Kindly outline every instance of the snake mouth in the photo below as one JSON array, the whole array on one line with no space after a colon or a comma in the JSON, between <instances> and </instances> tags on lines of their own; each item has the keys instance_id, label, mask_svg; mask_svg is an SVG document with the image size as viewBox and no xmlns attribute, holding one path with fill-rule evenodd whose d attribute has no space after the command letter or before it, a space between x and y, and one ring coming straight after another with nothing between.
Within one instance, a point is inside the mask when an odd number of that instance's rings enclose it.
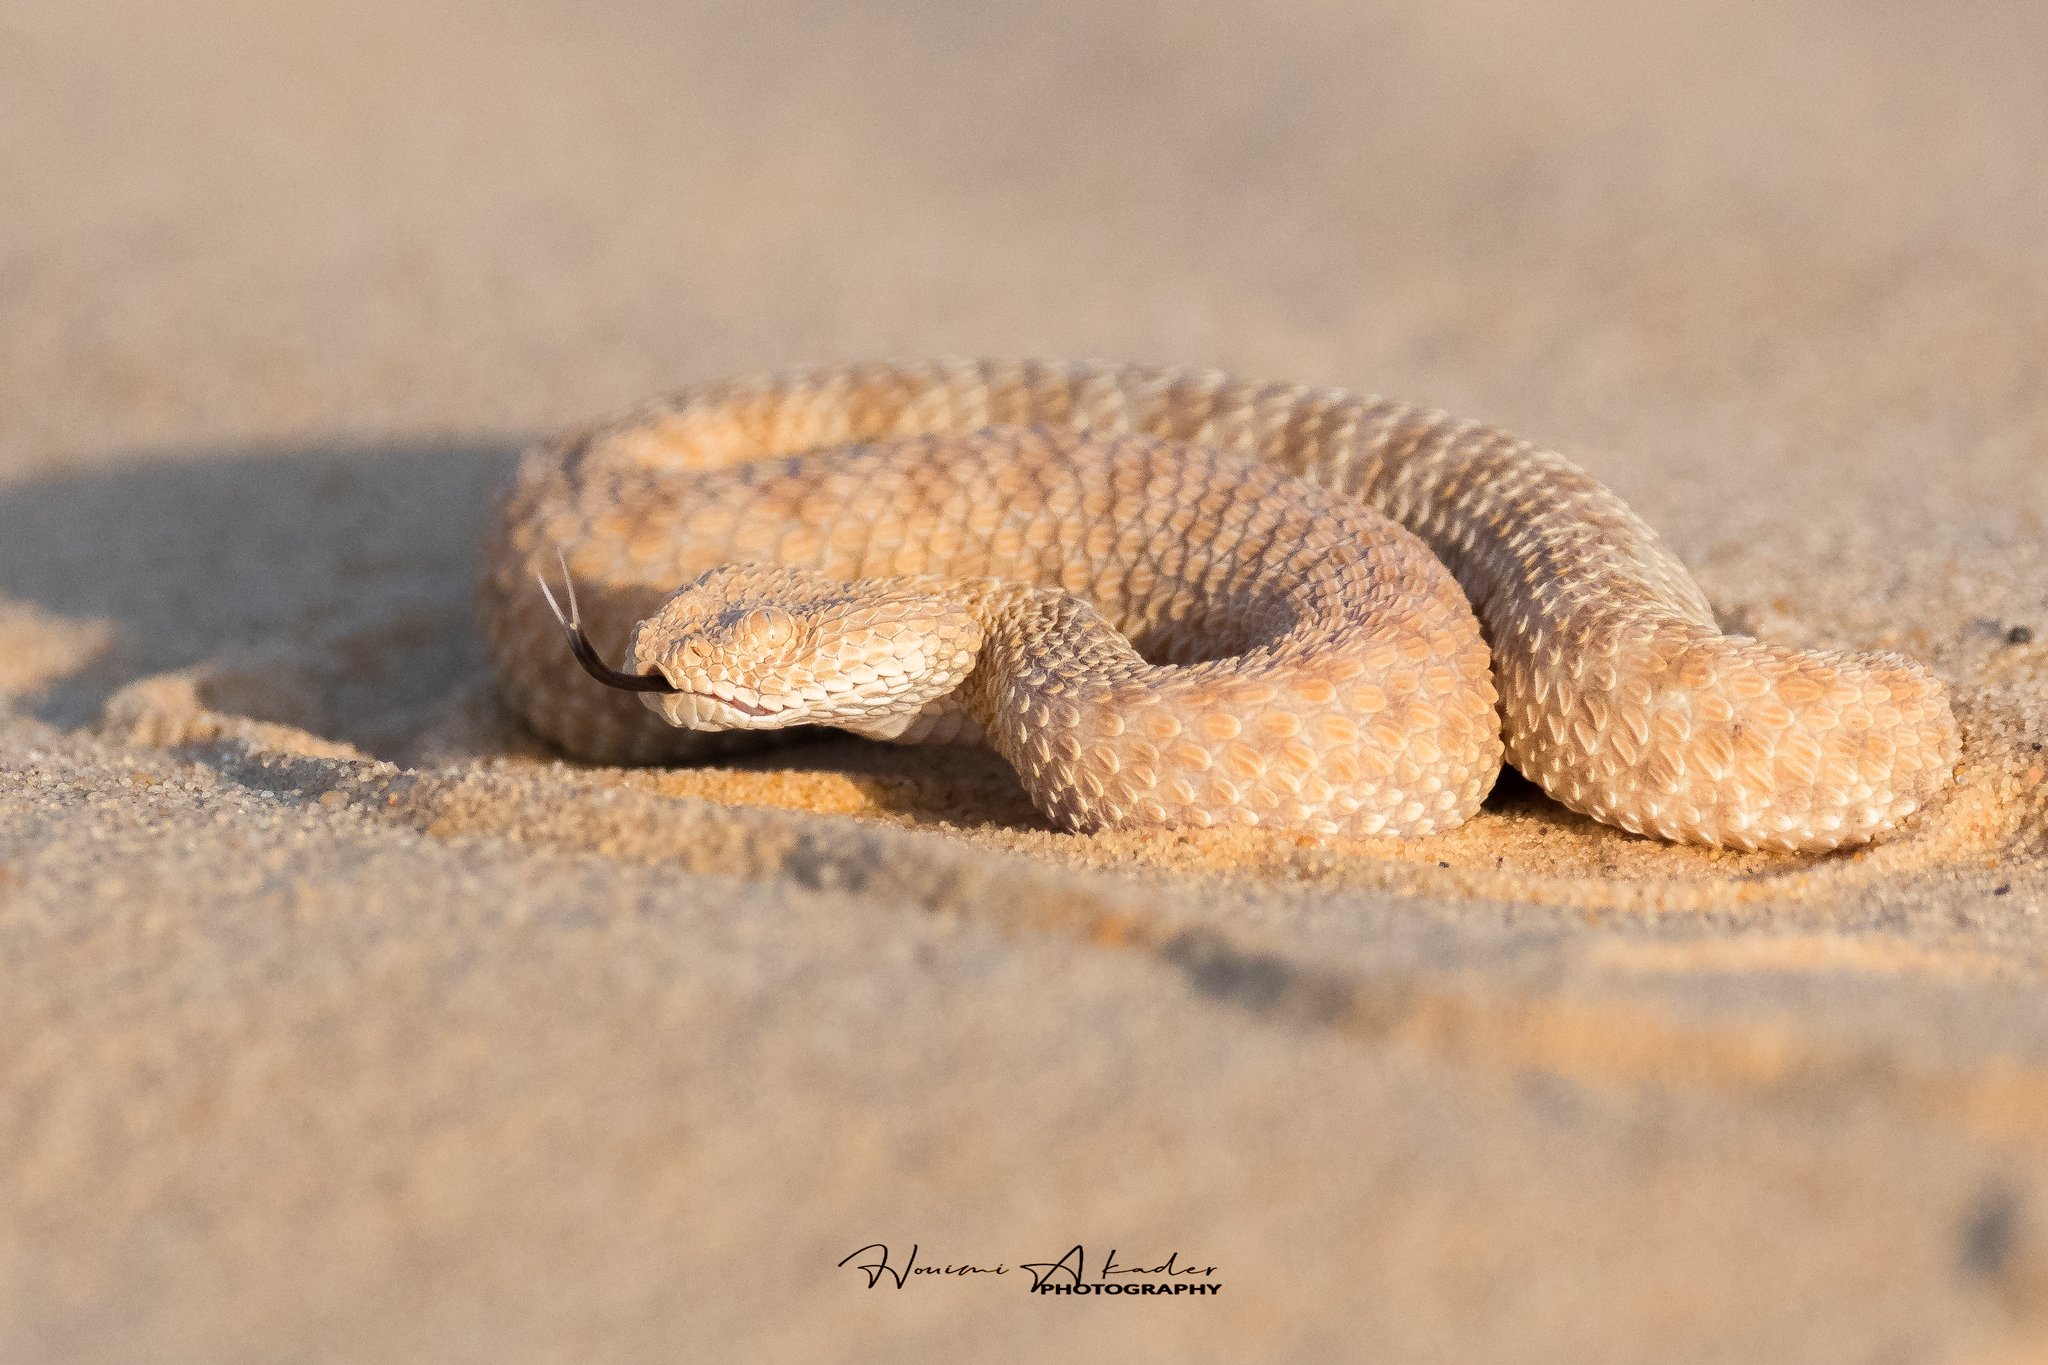
<instances>
[{"instance_id":1,"label":"snake mouth","mask_svg":"<svg viewBox=\"0 0 2048 1365\"><path fill-rule=\"evenodd\" d=\"M774 718L787 708L761 705L680 686L658 672L634 673L613 668L603 660L583 629L573 583L565 559L562 563L569 605L566 612L556 600L544 577L538 580L548 606L563 630L572 654L579 665L595 680L617 690L690 698L694 703L712 702L752 719Z\"/></svg>"},{"instance_id":2,"label":"snake mouth","mask_svg":"<svg viewBox=\"0 0 2048 1365\"><path fill-rule=\"evenodd\" d=\"M672 695L690 698L699 701L711 701L751 717L762 718L775 716L783 712L781 707L757 705L711 693L678 688Z\"/></svg>"}]
</instances>

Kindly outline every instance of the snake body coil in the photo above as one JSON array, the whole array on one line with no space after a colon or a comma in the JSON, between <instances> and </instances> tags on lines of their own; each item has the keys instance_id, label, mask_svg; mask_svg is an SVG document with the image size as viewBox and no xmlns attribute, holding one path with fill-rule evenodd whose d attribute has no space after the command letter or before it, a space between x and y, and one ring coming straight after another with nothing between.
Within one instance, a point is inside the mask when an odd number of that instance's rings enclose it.
<instances>
[{"instance_id":1,"label":"snake body coil","mask_svg":"<svg viewBox=\"0 0 2048 1365\"><path fill-rule=\"evenodd\" d=\"M1868 841L1923 805L1947 782L1959 744L1943 686L1923 666L1898 656L1795 651L1723 634L1684 568L1617 497L1556 454L1494 429L1376 398L1134 366L986 362L854 367L700 386L615 423L546 443L527 455L493 532L482 599L492 658L507 700L536 731L577 757L638 764L712 753L730 742L715 732L825 723L900 742L988 742L1013 763L1038 806L1065 826L1250 824L1333 833L1425 834L1454 826L1475 811L1505 756L1558 801L1610 824L1671 839L1748 848L1825 849ZM554 572L558 548L587 602L590 643L644 678L640 697L600 687L578 671L533 577Z\"/></svg>"}]
</instances>

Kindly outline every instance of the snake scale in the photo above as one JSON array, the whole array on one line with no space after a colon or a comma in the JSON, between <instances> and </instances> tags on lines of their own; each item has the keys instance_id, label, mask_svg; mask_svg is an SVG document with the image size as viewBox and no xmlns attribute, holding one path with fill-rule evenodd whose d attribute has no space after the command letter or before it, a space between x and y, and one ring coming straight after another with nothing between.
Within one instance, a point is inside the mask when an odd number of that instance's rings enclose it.
<instances>
[{"instance_id":1,"label":"snake scale","mask_svg":"<svg viewBox=\"0 0 2048 1365\"><path fill-rule=\"evenodd\" d=\"M1478 809L1504 757L1563 805L1629 831L1726 847L1821 850L1868 842L1923 806L1951 779L1959 738L1943 684L1923 665L1896 655L1791 650L1722 632L1688 572L1618 497L1555 453L1497 429L1373 396L1119 363L941 362L861 365L706 384L527 452L492 529L480 602L501 693L532 729L573 756L603 763L652 763L717 753L752 731L821 723L896 742L988 743L1011 762L1038 807L1063 827L1249 825L1331 834L1422 835L1454 827ZM543 582L564 572L578 596L573 653Z\"/></svg>"}]
</instances>

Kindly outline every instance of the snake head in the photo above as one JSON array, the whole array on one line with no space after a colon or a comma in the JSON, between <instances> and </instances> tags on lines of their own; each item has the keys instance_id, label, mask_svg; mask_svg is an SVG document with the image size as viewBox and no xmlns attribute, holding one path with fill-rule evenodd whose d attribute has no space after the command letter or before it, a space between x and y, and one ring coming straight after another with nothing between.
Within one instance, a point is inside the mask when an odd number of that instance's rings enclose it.
<instances>
[{"instance_id":1,"label":"snake head","mask_svg":"<svg viewBox=\"0 0 2048 1365\"><path fill-rule=\"evenodd\" d=\"M712 570L676 592L636 626L629 643L627 673L659 675L668 688L642 691L643 702L677 727L701 730L767 729L826 724L887 737L934 700L952 691L971 672L983 632L970 610L945 596L936 580L895 578L841 582L807 570L776 566L731 565Z\"/></svg>"}]
</instances>

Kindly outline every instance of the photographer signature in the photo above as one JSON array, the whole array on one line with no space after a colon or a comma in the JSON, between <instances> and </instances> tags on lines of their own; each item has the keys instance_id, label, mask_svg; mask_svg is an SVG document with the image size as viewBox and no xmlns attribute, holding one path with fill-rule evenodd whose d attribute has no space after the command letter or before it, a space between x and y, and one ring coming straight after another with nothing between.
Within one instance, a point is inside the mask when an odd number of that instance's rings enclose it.
<instances>
[{"instance_id":1,"label":"photographer signature","mask_svg":"<svg viewBox=\"0 0 2048 1365\"><path fill-rule=\"evenodd\" d=\"M1148 1265L1119 1263L1117 1248L1112 1248L1094 1271L1095 1280L1089 1281L1089 1258L1084 1245L1078 1243L1055 1261L1019 1262L1014 1268L1030 1276L1033 1291L1047 1285L1119 1282L1118 1277L1142 1277L1150 1281L1169 1281L1185 1277L1214 1277L1218 1267L1181 1264L1176 1250L1162 1262ZM1010 1274L1011 1266L1000 1262L992 1266L965 1263L919 1264L921 1244L913 1243L907 1255L897 1262L888 1243L872 1243L852 1251L837 1264L843 1268L853 1262L853 1268L866 1275L868 1289L876 1288L885 1278L901 1289L915 1277L966 1277Z\"/></svg>"}]
</instances>

